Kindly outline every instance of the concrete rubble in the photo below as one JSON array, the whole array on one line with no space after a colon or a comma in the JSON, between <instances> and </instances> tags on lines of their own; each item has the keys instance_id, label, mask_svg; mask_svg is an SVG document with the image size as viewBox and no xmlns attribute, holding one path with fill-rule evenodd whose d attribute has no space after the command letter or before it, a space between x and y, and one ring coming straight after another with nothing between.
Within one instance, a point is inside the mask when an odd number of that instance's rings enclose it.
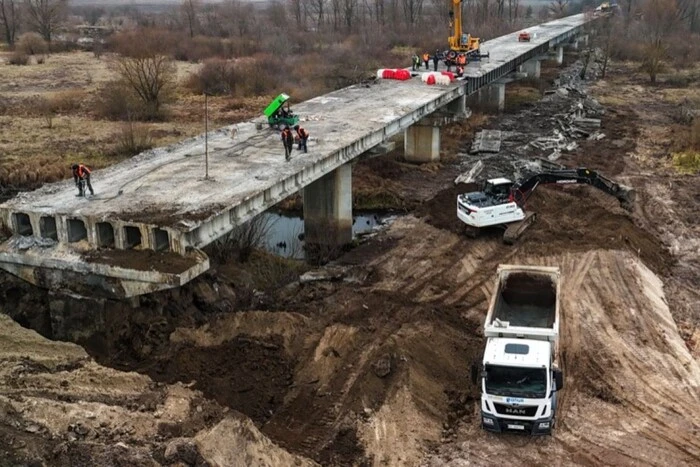
<instances>
[{"instance_id":1,"label":"concrete rubble","mask_svg":"<svg viewBox=\"0 0 700 467\"><path fill-rule=\"evenodd\" d=\"M484 130L477 133L473 142L470 154L485 153L497 153L500 151L502 134L500 130Z\"/></svg>"}]
</instances>

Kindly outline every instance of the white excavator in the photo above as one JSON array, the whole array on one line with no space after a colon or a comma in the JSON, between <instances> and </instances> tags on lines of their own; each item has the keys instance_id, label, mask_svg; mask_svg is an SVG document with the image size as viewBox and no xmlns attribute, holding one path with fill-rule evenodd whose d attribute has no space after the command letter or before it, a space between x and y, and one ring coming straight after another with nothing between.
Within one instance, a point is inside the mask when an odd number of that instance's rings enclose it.
<instances>
[{"instance_id":1,"label":"white excavator","mask_svg":"<svg viewBox=\"0 0 700 467\"><path fill-rule=\"evenodd\" d=\"M535 213L524 211L524 204L536 188L542 184L589 184L617 198L624 209L631 210L635 199L635 191L631 188L617 183L591 170L584 168L576 169L548 170L527 177L515 182L505 178L487 179L482 190L458 195L457 200L457 217L467 225L467 233L471 236L476 236L481 228L497 226L505 228L503 238L505 243L513 244L535 220Z\"/></svg>"}]
</instances>

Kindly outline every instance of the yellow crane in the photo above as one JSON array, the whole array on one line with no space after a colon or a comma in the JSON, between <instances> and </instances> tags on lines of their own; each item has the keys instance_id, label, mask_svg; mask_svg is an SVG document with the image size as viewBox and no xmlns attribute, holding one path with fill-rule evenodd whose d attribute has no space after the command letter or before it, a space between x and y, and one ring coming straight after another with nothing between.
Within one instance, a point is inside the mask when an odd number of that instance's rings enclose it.
<instances>
[{"instance_id":1,"label":"yellow crane","mask_svg":"<svg viewBox=\"0 0 700 467\"><path fill-rule=\"evenodd\" d=\"M448 38L449 49L458 53L467 53L468 55L476 51L477 55L480 47L480 38L472 37L470 34L462 32L462 0L447 0L452 2L451 8L449 12L450 20L450 31L451 35Z\"/></svg>"}]
</instances>

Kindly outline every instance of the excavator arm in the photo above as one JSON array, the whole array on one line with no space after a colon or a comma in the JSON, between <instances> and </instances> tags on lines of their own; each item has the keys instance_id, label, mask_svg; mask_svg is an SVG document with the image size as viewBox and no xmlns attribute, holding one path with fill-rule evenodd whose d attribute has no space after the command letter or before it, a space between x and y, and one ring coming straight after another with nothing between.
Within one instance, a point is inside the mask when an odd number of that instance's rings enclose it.
<instances>
[{"instance_id":1,"label":"excavator arm","mask_svg":"<svg viewBox=\"0 0 700 467\"><path fill-rule=\"evenodd\" d=\"M516 182L511 189L511 197L521 207L534 191L541 184L587 184L593 186L618 199L622 207L630 211L634 203L636 192L631 188L617 183L601 175L594 171L584 168L577 169L553 170L539 173L521 181Z\"/></svg>"}]
</instances>

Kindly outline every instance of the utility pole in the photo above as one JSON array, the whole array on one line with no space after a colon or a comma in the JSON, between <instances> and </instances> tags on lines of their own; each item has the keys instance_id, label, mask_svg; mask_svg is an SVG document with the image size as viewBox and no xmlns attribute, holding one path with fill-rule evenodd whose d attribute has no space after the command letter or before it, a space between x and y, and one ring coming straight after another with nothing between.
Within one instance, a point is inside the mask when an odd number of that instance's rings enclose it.
<instances>
[{"instance_id":1,"label":"utility pole","mask_svg":"<svg viewBox=\"0 0 700 467\"><path fill-rule=\"evenodd\" d=\"M208 123L208 95L205 91L204 95L205 97L205 180L208 180Z\"/></svg>"}]
</instances>

